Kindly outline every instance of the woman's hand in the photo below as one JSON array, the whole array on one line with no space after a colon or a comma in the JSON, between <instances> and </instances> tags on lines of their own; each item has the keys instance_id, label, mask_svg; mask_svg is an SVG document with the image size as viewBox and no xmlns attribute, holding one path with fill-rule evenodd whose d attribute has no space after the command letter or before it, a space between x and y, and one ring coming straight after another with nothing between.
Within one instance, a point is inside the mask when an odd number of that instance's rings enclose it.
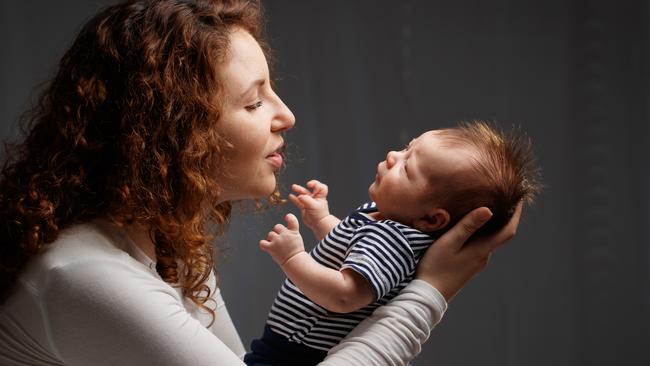
<instances>
[{"instance_id":1,"label":"woman's hand","mask_svg":"<svg viewBox=\"0 0 650 366\"><path fill-rule=\"evenodd\" d=\"M447 301L451 300L464 285L487 265L492 251L515 236L522 210L522 203L519 203L509 223L497 233L487 236L469 239L472 234L488 221L492 214L485 206L474 210L468 214L453 227L439 238L427 251L418 264L416 278L426 281L433 286L444 296Z\"/></svg>"}]
</instances>

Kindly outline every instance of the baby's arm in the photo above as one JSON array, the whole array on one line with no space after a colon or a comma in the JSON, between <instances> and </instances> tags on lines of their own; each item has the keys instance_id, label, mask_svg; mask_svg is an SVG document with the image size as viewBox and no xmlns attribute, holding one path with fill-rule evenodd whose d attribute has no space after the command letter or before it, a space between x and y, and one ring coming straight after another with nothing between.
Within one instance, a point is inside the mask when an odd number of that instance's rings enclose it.
<instances>
[{"instance_id":1,"label":"baby's arm","mask_svg":"<svg viewBox=\"0 0 650 366\"><path fill-rule=\"evenodd\" d=\"M322 240L340 221L340 220L329 212L327 198L328 190L328 186L316 180L311 180L306 184L307 188L295 184L291 186L296 194L290 194L289 199L300 209L302 218L305 224L311 229L318 241Z\"/></svg>"},{"instance_id":2,"label":"baby's arm","mask_svg":"<svg viewBox=\"0 0 650 366\"><path fill-rule=\"evenodd\" d=\"M293 214L288 214L284 217L287 222L287 227L278 223L268 235L266 240L260 240L260 248L270 253L275 262L279 264L286 275L305 295L315 303L330 311L340 313L346 313L360 309L373 301L374 297L372 290L366 279L352 269L346 269L339 271L325 267L314 260L304 249L304 244L299 232L299 226L297 218Z\"/></svg>"}]
</instances>

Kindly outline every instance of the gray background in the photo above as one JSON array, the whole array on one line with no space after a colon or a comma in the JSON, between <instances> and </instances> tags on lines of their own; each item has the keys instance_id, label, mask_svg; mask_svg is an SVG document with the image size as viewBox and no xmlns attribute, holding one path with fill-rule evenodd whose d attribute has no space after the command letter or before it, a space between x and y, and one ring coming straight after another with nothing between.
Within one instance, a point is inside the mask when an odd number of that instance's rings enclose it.
<instances>
[{"instance_id":1,"label":"gray background","mask_svg":"<svg viewBox=\"0 0 650 366\"><path fill-rule=\"evenodd\" d=\"M318 178L330 185L330 207L340 217L364 201L378 161L382 160L389 149L398 148L425 130L454 125L457 121L477 118L495 120L504 126L519 125L532 137L547 187L533 207L526 209L517 238L495 254L489 267L459 294L415 363L419 365L650 365L650 231L649 227L650 89L650 7L647 1L556 0L336 1L266 0L271 40L276 52L275 73L278 91L297 116L297 125L289 134L290 154L283 185ZM28 106L36 86L51 76L59 59L84 21L109 0L2 1L0 7L0 135L7 140L16 137L17 116ZM233 219L228 236L218 242L225 252L221 261L222 287L232 315L245 343L260 333L268 309L283 277L269 257L257 250L257 243L285 211L296 211L289 206L257 212L246 206Z\"/></svg>"}]
</instances>

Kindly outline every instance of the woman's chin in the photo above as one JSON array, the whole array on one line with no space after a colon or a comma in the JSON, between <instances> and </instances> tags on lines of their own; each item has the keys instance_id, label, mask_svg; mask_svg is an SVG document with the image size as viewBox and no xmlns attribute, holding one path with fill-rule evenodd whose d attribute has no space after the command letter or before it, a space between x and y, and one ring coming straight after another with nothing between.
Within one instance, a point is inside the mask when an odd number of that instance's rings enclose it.
<instances>
[{"instance_id":1,"label":"woman's chin","mask_svg":"<svg viewBox=\"0 0 650 366\"><path fill-rule=\"evenodd\" d=\"M267 179L269 180L265 183L263 187L260 187L259 197L255 197L258 199L264 199L272 196L275 192L277 188L277 181L274 176L272 179Z\"/></svg>"},{"instance_id":2,"label":"woman's chin","mask_svg":"<svg viewBox=\"0 0 650 366\"><path fill-rule=\"evenodd\" d=\"M276 190L276 179L268 179L260 184L253 186L245 186L243 183L237 187L228 188L224 187L221 197L223 201L261 200L268 198L273 195Z\"/></svg>"}]
</instances>

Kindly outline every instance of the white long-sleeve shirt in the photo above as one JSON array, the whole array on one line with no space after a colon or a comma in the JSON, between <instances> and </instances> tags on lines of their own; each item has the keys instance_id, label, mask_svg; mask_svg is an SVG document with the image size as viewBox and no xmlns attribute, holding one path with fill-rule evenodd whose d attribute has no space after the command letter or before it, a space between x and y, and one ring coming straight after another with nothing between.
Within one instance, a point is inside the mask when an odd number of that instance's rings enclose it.
<instances>
[{"instance_id":1,"label":"white long-sleeve shirt","mask_svg":"<svg viewBox=\"0 0 650 366\"><path fill-rule=\"evenodd\" d=\"M216 321L208 327L211 317L182 296L179 291L163 281L155 271L155 264L122 231L102 220L66 229L45 252L31 259L8 300L0 306L0 365L144 365L241 366L244 349L212 275L209 280L213 301L205 304L216 310ZM420 346L446 309L446 302L435 289L421 281L414 281L400 295L361 324L338 346L332 349L323 366L406 365L420 350Z\"/></svg>"}]
</instances>

